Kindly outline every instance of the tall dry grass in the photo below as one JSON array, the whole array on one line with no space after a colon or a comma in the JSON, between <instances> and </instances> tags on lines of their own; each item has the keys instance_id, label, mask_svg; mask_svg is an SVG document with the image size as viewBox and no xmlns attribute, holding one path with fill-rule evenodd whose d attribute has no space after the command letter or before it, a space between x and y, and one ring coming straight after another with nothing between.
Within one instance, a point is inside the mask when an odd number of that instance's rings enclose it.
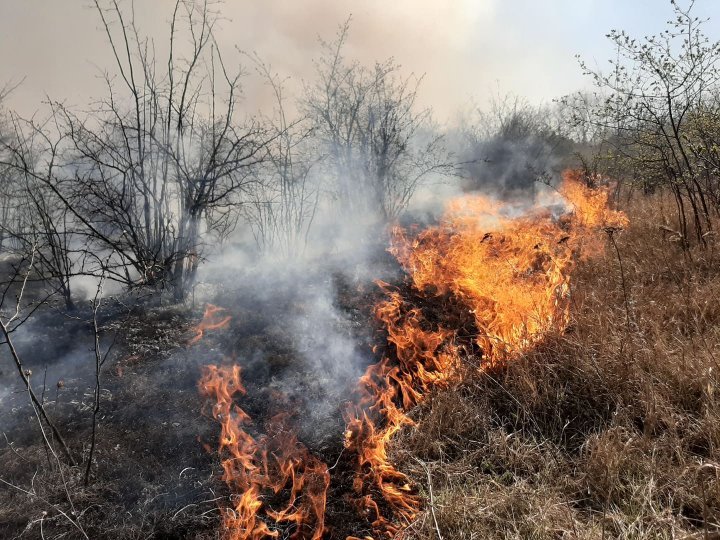
<instances>
[{"instance_id":1,"label":"tall dry grass","mask_svg":"<svg viewBox=\"0 0 720 540\"><path fill-rule=\"evenodd\" d=\"M719 239L708 237L709 247L685 253L664 218L667 202L658 197L632 200L623 205L631 220L630 228L617 236L617 253L610 242L604 256L582 263L575 273L572 295L572 325L564 335L551 336L533 352L494 373L476 373L456 388L438 393L417 412L418 428L404 432L393 450L427 496L427 511L408 529L410 539L574 538L720 538L720 266Z\"/></svg>"}]
</instances>

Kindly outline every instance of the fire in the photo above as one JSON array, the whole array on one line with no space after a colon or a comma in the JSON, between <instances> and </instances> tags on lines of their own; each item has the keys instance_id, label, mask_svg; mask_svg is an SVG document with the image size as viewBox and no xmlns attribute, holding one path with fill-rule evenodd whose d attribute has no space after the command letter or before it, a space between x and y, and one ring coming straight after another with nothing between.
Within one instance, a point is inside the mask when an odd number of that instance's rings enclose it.
<instances>
[{"instance_id":1,"label":"fire","mask_svg":"<svg viewBox=\"0 0 720 540\"><path fill-rule=\"evenodd\" d=\"M479 357L479 369L488 369L518 357L550 333L563 331L569 323L570 274L577 261L603 249L602 228L622 228L628 224L624 214L609 209L609 188L592 188L582 184L579 172L567 171L558 190L558 204L567 210L557 216L546 206L538 205L521 214L511 204L481 196L467 196L451 201L438 224L421 231L393 230L390 249L408 275L406 286L396 288L378 281L386 297L374 310L387 335L387 345L379 362L368 367L358 384L357 397L345 410L345 447L353 457L355 467L350 502L370 521L375 537L401 538L403 527L417 516L423 503L408 477L395 467L389 454L389 443L402 428L415 425L408 412L435 390L457 382L467 368L462 360ZM325 525L325 507L330 480L329 467L297 440L290 415L283 412L270 415L260 430L235 402L245 394L239 365L206 367L198 386L212 404L212 415L221 425L219 453L222 457L223 477L234 495L233 507L223 511L225 537L234 540L256 540L275 537L320 540L328 531ZM209 306L192 342L200 340L206 330L226 327L230 319L217 306ZM281 396L277 396L279 410L291 409ZM264 433L253 437L247 430Z\"/></svg>"},{"instance_id":2,"label":"fire","mask_svg":"<svg viewBox=\"0 0 720 540\"><path fill-rule=\"evenodd\" d=\"M380 283L389 297L377 307L377 316L387 329L389 350L379 363L370 367L360 381L359 400L347 413L346 447L357 454L357 469L354 486L357 506L370 515L377 533L389 538L401 531L397 521L409 523L417 514L421 505L406 476L395 468L388 458L387 444L402 427L414 424L405 412L425 398L429 391L458 379L462 351L475 346L481 353L483 370L518 356L552 332L564 331L569 321L568 299L571 269L579 258L602 245L597 233L603 227L624 227L627 223L625 216L608 208L609 191L605 188L593 189L581 185L578 173L570 171L565 173L559 192L571 211L556 219L548 209L535 208L519 217L513 217L513 208L508 204L482 196L467 196L450 202L439 224L415 234L396 228L390 250L408 273L411 284L410 299ZM442 321L432 324L420 308L412 307L413 297L417 303L429 300L436 304L447 303L449 296L464 305L473 322L472 343L453 326ZM382 516L381 505L390 510L393 520Z\"/></svg>"},{"instance_id":3,"label":"fire","mask_svg":"<svg viewBox=\"0 0 720 540\"><path fill-rule=\"evenodd\" d=\"M560 192L563 197L575 212L574 217L584 228L615 227L625 228L628 224L628 220L624 213L610 209L609 204L610 190L606 188L594 188L582 181L582 174L579 170L570 170L564 171Z\"/></svg>"},{"instance_id":4,"label":"fire","mask_svg":"<svg viewBox=\"0 0 720 540\"><path fill-rule=\"evenodd\" d=\"M194 329L195 335L189 340L189 344L192 345L200 341L208 330L214 330L223 329L227 327L232 317L224 314L225 310L222 308L208 303L204 312L203 318Z\"/></svg>"},{"instance_id":5,"label":"fire","mask_svg":"<svg viewBox=\"0 0 720 540\"><path fill-rule=\"evenodd\" d=\"M252 424L250 417L234 402L236 398L245 395L246 391L241 380L241 368L237 365L222 367L210 365L205 368L199 384L201 394L213 400L212 415L222 426L218 453L222 456L223 478L235 496L234 506L223 510L224 537L230 540L257 540L277 537L291 525L295 525L292 534L282 537L297 540L320 540L325 530L324 522L326 495L330 479L327 465L314 456L296 438L288 413L277 413L264 423L266 433L255 439L244 429Z\"/></svg>"}]
</instances>

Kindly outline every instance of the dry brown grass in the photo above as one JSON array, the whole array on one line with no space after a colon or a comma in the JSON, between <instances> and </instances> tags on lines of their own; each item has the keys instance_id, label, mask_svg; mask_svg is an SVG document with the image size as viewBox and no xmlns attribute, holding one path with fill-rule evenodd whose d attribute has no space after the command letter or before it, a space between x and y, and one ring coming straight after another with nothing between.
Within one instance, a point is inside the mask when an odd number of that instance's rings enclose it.
<instances>
[{"instance_id":1,"label":"dry brown grass","mask_svg":"<svg viewBox=\"0 0 720 540\"><path fill-rule=\"evenodd\" d=\"M624 289L617 254L610 248L604 257L582 263L573 279L572 327L563 335L549 336L542 346L500 370L490 373L472 372L458 387L437 393L415 412L419 427L405 431L394 446L396 462L401 463L427 497L426 512L407 530L409 540L448 540L491 539L720 538L720 365L720 270L717 238L709 250L696 250L686 257L672 236L658 227L663 224L661 200L640 200L627 208L633 225L616 238L626 279ZM191 481L199 491L211 490L211 458L196 443L197 426L188 418L188 433L169 440L168 453L188 448L197 479L186 472L184 479L152 472L170 458L155 449L169 438L156 424L135 421L130 435L119 429L104 437L97 469L104 479L85 489L68 470L68 487L90 538L211 538L217 536L216 503L211 495L200 505L170 500L159 507L158 498L166 491L183 492ZM67 508L65 491L54 468L38 466L46 459L41 445L0 451L1 476L26 489L33 485L44 501L0 485L0 536L32 538L75 538L75 530L55 509ZM187 360L182 355L167 367L168 384L146 396L142 386L142 362L134 367L140 374L133 380L130 369L120 380L126 393L116 396L120 403L172 402L172 411L195 411L197 406L193 384L183 398L176 388L187 387ZM129 499L132 511L111 501ZM131 332L141 353L145 341ZM123 461L118 462L116 447L122 448ZM432 486L434 515L429 502Z\"/></svg>"},{"instance_id":2,"label":"dry brown grass","mask_svg":"<svg viewBox=\"0 0 720 540\"><path fill-rule=\"evenodd\" d=\"M720 528L720 306L719 239L711 238L711 248L684 255L675 239L658 227L664 223L663 200L642 199L626 205L632 225L617 238L625 279L624 288L617 254L610 245L605 256L581 264L574 277L572 326L564 336L551 336L532 353L494 373L474 374L458 387L437 394L417 414L420 426L403 434L395 448L398 457L427 495L430 488L427 471L431 478L437 527L429 509L410 529L410 538L443 540L501 538L715 538Z\"/></svg>"}]
</instances>

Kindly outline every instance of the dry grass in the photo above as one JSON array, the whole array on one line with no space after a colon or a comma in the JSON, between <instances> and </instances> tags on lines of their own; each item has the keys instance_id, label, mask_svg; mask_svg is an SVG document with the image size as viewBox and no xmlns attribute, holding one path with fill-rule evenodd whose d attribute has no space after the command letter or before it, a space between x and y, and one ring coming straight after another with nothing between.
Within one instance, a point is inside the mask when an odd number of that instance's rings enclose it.
<instances>
[{"instance_id":1,"label":"dry grass","mask_svg":"<svg viewBox=\"0 0 720 540\"><path fill-rule=\"evenodd\" d=\"M627 208L633 225L617 238L625 279L624 288L617 254L610 248L604 257L582 263L574 277L571 328L563 335L550 336L537 350L493 373L473 373L458 387L438 393L416 411L418 428L405 431L395 444L396 458L428 497L427 511L408 529L407 539L449 540L492 539L720 538L720 323L720 269L716 246L685 256L673 238L659 228L663 222L660 200L642 200ZM163 403L171 411L133 420L133 430L108 430L102 438L97 470L102 480L84 489L77 474L67 471L68 486L85 529L90 538L214 538L217 534L217 499L210 475L212 457L195 442L199 425L182 415L197 410L193 374L184 355L175 358L127 365L114 401L104 404L106 414L115 414L112 403ZM28 538L76 538L78 534L56 508L68 509L65 490L54 467L41 465L47 460L41 445L0 450L1 476L28 490L33 485L40 499L0 485L0 536ZM146 338L131 330L133 353L144 355ZM141 386L150 369L164 380L159 389ZM161 471L175 453L189 456L177 470ZM186 425L187 429L163 428L162 419ZM137 412L131 408L119 421ZM174 496L186 492L188 501ZM187 466L195 471L177 474Z\"/></svg>"},{"instance_id":2,"label":"dry grass","mask_svg":"<svg viewBox=\"0 0 720 540\"><path fill-rule=\"evenodd\" d=\"M428 468L432 484L436 524L429 510L409 529L413 539L525 538L716 538L720 527L720 323L720 268L716 251L719 244L684 256L677 243L658 227L663 223L662 201L643 199L627 206L632 225L617 238L621 261L611 245L604 257L583 263L575 275L572 305L573 323L566 335L549 337L540 348L499 371L472 375L459 387L438 394L418 412L419 428L407 431L395 447L398 458L429 495ZM625 287L620 274L620 260L625 271Z\"/></svg>"}]
</instances>

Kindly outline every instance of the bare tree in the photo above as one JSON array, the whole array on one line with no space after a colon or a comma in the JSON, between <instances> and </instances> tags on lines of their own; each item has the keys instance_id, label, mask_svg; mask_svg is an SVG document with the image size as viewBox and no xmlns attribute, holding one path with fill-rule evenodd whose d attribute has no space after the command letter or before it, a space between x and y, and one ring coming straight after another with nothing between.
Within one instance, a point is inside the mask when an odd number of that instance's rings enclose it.
<instances>
[{"instance_id":1,"label":"bare tree","mask_svg":"<svg viewBox=\"0 0 720 540\"><path fill-rule=\"evenodd\" d=\"M22 259L29 259L32 252L34 262L31 280L45 282L53 292L61 295L67 309L71 311L75 307L70 278L83 273L83 259L87 256L87 252L75 236L71 214L62 201L50 187L56 175L56 169L62 167L60 156L64 137L53 117L38 125L32 120L25 121L12 114L10 121L12 132L5 139L3 147L10 160L5 162L5 169L12 178L12 190L8 193L10 204L14 211L14 219L0 223L0 231L13 242L10 251Z\"/></svg>"},{"instance_id":2,"label":"bare tree","mask_svg":"<svg viewBox=\"0 0 720 540\"><path fill-rule=\"evenodd\" d=\"M25 367L12 339L12 335L34 312L41 303L36 304L34 308L23 306L23 298L33 266L33 259L32 255L25 270L21 273L19 265L15 271L15 277L20 279L11 279L5 284L0 299L0 345L6 346L23 385L27 391L34 411L37 416L44 443L48 449L57 460L57 456L54 449L43 428L43 424L47 425L68 461L72 466L77 464L65 440L57 427L45 410L42 400L38 398L31 382L32 371ZM15 304L8 306L9 293L16 288Z\"/></svg>"},{"instance_id":3,"label":"bare tree","mask_svg":"<svg viewBox=\"0 0 720 540\"><path fill-rule=\"evenodd\" d=\"M168 55L162 61L155 56L154 44L140 34L132 8L127 12L114 0L103 3L99 0L94 3L116 63L116 76L104 73L108 95L81 115L56 102L53 107L53 119L62 129L63 151L67 161L49 177L36 174L69 211L96 273L132 286L171 287L176 301L184 299L202 257L202 236L209 214L227 207L233 196L242 192L254 181L253 168L265 160L267 136L260 122L238 118L241 70L231 75L215 43L212 32L219 19L210 1L176 0L170 26ZM183 27L188 44L184 55L177 44Z\"/></svg>"},{"instance_id":4,"label":"bare tree","mask_svg":"<svg viewBox=\"0 0 720 540\"><path fill-rule=\"evenodd\" d=\"M0 163L0 183L0 254L4 251L8 239L7 230L16 228L13 222L18 219L18 213L14 202L17 185L17 180L13 169L4 164L7 159L7 153L5 149L8 145L11 131L9 117L4 108L4 102L6 98L16 86L7 85L0 89Z\"/></svg>"},{"instance_id":5,"label":"bare tree","mask_svg":"<svg viewBox=\"0 0 720 540\"><path fill-rule=\"evenodd\" d=\"M95 295L91 303L92 311L92 325L94 341L93 347L94 359L94 378L93 401L90 442L90 444L84 476L84 484L88 486L96 447L97 438L98 418L101 405L101 377L102 369L107 360L114 345L117 334L116 332L111 343L102 352L101 341L101 329L98 322L98 312L101 308L103 289L103 279L100 279L97 286Z\"/></svg>"},{"instance_id":6,"label":"bare tree","mask_svg":"<svg viewBox=\"0 0 720 540\"><path fill-rule=\"evenodd\" d=\"M245 214L251 226L258 246L264 250L272 250L290 258L302 253L319 204L320 190L317 179L311 175L322 157L316 148L312 146L314 128L308 117L290 118L287 113L284 81L256 56L252 58L259 73L271 91L274 98L273 113L264 119L272 138L268 148L267 161L258 170L259 180L245 208Z\"/></svg>"},{"instance_id":7,"label":"bare tree","mask_svg":"<svg viewBox=\"0 0 720 540\"><path fill-rule=\"evenodd\" d=\"M321 42L325 54L316 62L317 82L307 90L304 108L307 114L315 123L317 136L326 155L335 180L336 196L343 210L355 213L377 212L386 220L394 219L406 207L419 184L434 174L452 174L455 170L451 158L444 148L442 136L433 134L430 110L418 107L417 98L421 79L400 76L400 67L392 59L369 68L343 57L349 26L349 19L339 30L336 40L331 43Z\"/></svg>"}]
</instances>

